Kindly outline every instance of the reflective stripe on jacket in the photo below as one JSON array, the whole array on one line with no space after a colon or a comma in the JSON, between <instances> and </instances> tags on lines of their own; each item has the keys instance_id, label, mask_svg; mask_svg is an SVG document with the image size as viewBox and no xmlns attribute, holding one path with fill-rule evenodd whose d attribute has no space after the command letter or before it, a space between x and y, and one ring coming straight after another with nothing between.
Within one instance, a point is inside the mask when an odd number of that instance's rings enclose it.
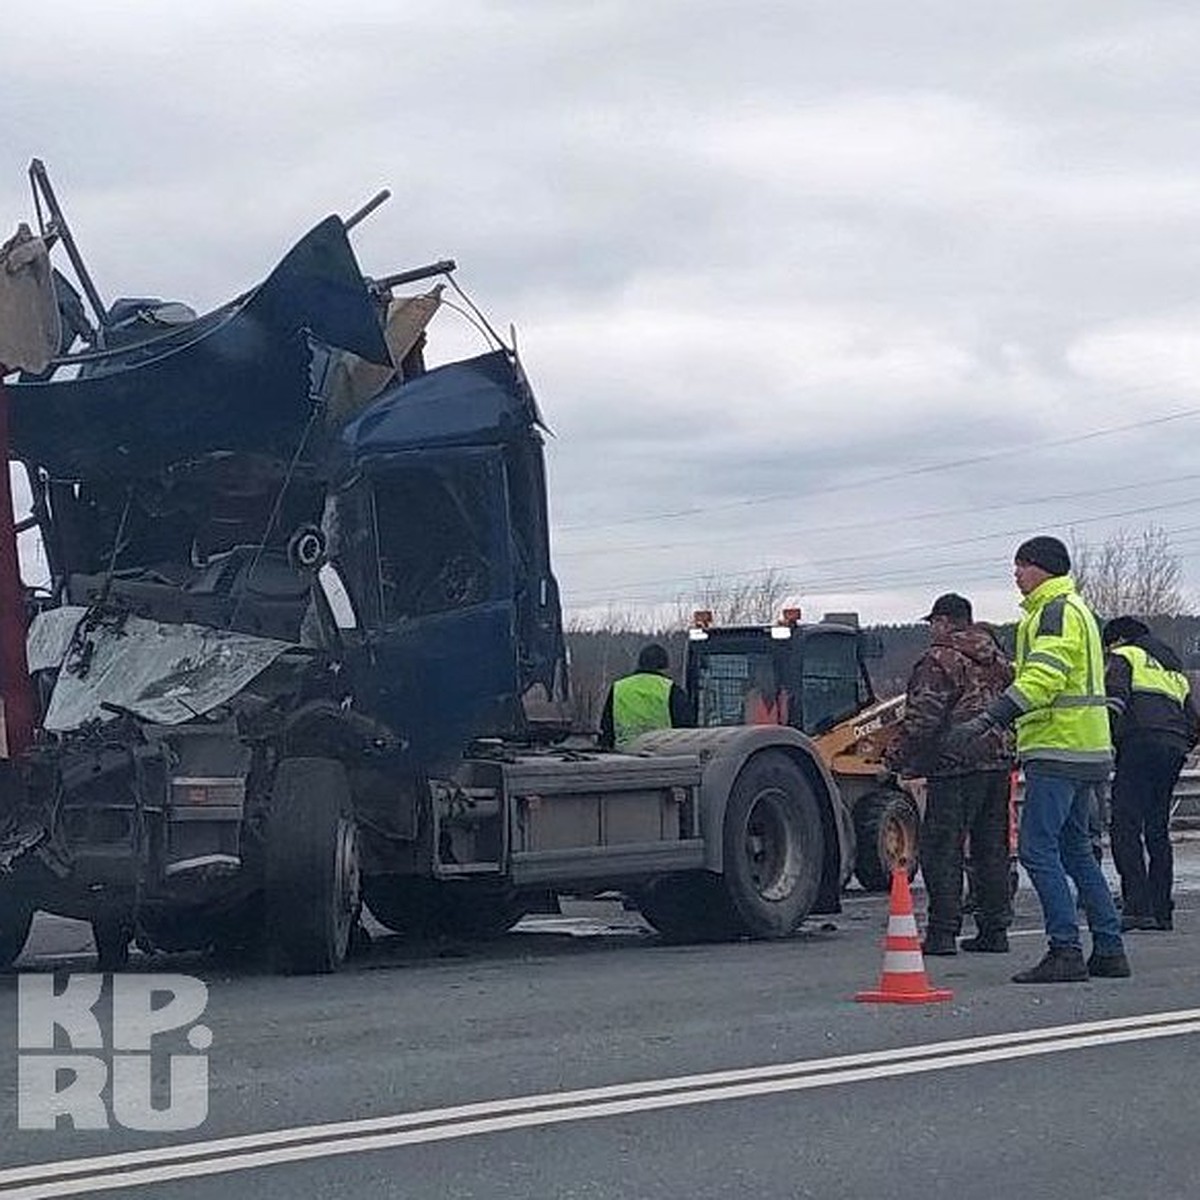
<instances>
[{"instance_id":1,"label":"reflective stripe on jacket","mask_svg":"<svg viewBox=\"0 0 1200 1200\"><path fill-rule=\"evenodd\" d=\"M1018 756L1022 760L1083 777L1105 778L1111 766L1112 752L1104 679L1104 655L1096 620L1076 590L1069 575L1049 578L1021 601L1025 613L1017 630L1015 678L1005 694L1020 711L1015 723Z\"/></svg>"},{"instance_id":2,"label":"reflective stripe on jacket","mask_svg":"<svg viewBox=\"0 0 1200 1200\"><path fill-rule=\"evenodd\" d=\"M1200 718L1192 700L1190 685L1186 674L1166 664L1179 662L1172 651L1151 636L1136 642L1111 648L1106 677L1114 740L1120 746L1133 739L1161 742L1177 750L1187 751L1196 742Z\"/></svg>"},{"instance_id":3,"label":"reflective stripe on jacket","mask_svg":"<svg viewBox=\"0 0 1200 1200\"><path fill-rule=\"evenodd\" d=\"M640 672L618 679L613 686L613 724L616 745L620 746L651 730L671 728L670 694L673 681L656 673Z\"/></svg>"},{"instance_id":4,"label":"reflective stripe on jacket","mask_svg":"<svg viewBox=\"0 0 1200 1200\"><path fill-rule=\"evenodd\" d=\"M1190 685L1185 673L1168 669L1142 647L1137 645L1121 645L1113 648L1111 652L1126 659L1131 667L1131 691L1154 693L1164 695L1175 701L1182 707L1190 691Z\"/></svg>"}]
</instances>

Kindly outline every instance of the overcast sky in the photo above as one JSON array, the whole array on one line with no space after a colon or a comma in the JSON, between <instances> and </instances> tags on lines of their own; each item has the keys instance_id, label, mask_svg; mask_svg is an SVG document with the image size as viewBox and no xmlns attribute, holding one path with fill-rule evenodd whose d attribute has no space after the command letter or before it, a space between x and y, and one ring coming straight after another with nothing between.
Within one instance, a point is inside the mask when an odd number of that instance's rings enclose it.
<instances>
[{"instance_id":1,"label":"overcast sky","mask_svg":"<svg viewBox=\"0 0 1200 1200\"><path fill-rule=\"evenodd\" d=\"M549 448L555 561L568 611L586 614L688 604L702 577L785 568L807 610L856 608L869 620L911 620L948 587L971 594L985 618L1012 615L1011 550L1023 536L1046 531L1093 541L1155 523L1171 533L1191 593L1200 579L1200 10L1193 0L945 2L629 0L401 3L213 0L200 4L58 2L51 12L22 0L6 8L0 99L0 218L29 219L27 160L44 158L104 296L152 294L211 308L262 277L297 236L332 210L347 214L384 185L395 197L354 235L364 269L377 275L445 256L459 260L459 281L501 329L511 322L554 437ZM446 312L434 332L435 359L486 348L468 324Z\"/></svg>"}]
</instances>

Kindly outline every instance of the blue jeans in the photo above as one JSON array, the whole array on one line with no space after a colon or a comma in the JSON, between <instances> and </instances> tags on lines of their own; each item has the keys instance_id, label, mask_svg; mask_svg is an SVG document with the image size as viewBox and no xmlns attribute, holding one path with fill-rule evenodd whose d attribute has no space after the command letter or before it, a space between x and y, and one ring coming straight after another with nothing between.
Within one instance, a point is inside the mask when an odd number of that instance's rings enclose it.
<instances>
[{"instance_id":1,"label":"blue jeans","mask_svg":"<svg viewBox=\"0 0 1200 1200\"><path fill-rule=\"evenodd\" d=\"M1074 900L1067 879L1073 879L1088 918L1095 951L1103 955L1123 951L1119 918L1107 883L1093 855L1089 832L1089 809L1093 783L1040 771L1034 762L1025 766L1026 785L1019 830L1019 860L1029 875L1042 906L1046 932L1052 947L1082 947Z\"/></svg>"}]
</instances>

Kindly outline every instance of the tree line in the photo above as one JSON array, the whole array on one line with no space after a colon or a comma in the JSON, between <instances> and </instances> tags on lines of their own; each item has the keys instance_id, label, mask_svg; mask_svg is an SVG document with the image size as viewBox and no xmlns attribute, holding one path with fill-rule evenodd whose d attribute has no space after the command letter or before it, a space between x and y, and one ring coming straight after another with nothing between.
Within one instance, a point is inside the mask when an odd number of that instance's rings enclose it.
<instances>
[{"instance_id":1,"label":"tree line","mask_svg":"<svg viewBox=\"0 0 1200 1200\"><path fill-rule=\"evenodd\" d=\"M688 626L696 609L708 609L717 625L770 624L797 594L796 581L774 568L732 581L712 575L699 587L693 602L677 604L675 613L660 621L639 620L636 615L614 612L592 622L569 621L566 634L571 684L568 716L575 729L596 730L608 687L613 680L634 669L639 650L649 641L658 641L670 654L672 676L682 683ZM1120 531L1097 544L1071 539L1073 574L1085 598L1102 619L1126 613L1144 618L1156 634L1179 650L1187 670L1200 673L1200 619L1182 587L1182 564L1165 531L1153 526L1142 531ZM882 653L867 664L877 696L884 698L903 692L913 664L928 643L928 626L922 623L869 626ZM1012 653L1016 623L993 626L1002 644Z\"/></svg>"}]
</instances>

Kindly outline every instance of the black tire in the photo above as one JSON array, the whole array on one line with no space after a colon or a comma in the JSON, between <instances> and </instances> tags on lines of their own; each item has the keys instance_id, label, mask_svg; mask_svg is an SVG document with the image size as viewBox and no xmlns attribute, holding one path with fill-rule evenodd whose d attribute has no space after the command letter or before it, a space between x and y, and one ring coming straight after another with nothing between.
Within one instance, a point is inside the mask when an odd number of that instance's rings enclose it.
<instances>
[{"instance_id":1,"label":"black tire","mask_svg":"<svg viewBox=\"0 0 1200 1200\"><path fill-rule=\"evenodd\" d=\"M726 808L723 830L725 890L743 932L757 938L779 938L791 935L815 905L823 872L825 841L818 801L801 767L781 751L765 751L751 757L735 780Z\"/></svg>"},{"instance_id":2,"label":"black tire","mask_svg":"<svg viewBox=\"0 0 1200 1200\"><path fill-rule=\"evenodd\" d=\"M261 961L264 956L266 933L261 903L247 903L230 912L224 914L213 923L205 938L202 948L220 962L239 966Z\"/></svg>"},{"instance_id":3,"label":"black tire","mask_svg":"<svg viewBox=\"0 0 1200 1200\"><path fill-rule=\"evenodd\" d=\"M293 758L282 761L275 776L267 841L266 872L267 933L283 969L291 973L326 973L334 971L344 962L361 908L361 889L358 836L345 769L338 761L321 758Z\"/></svg>"},{"instance_id":4,"label":"black tire","mask_svg":"<svg viewBox=\"0 0 1200 1200\"><path fill-rule=\"evenodd\" d=\"M21 954L26 943L35 913L34 909L23 901L0 896L0 960L0 971L9 968Z\"/></svg>"},{"instance_id":5,"label":"black tire","mask_svg":"<svg viewBox=\"0 0 1200 1200\"><path fill-rule=\"evenodd\" d=\"M525 913L517 892L507 886L476 882L442 884L443 893L439 907L440 919L446 935L478 940L491 940L502 936L518 923Z\"/></svg>"},{"instance_id":6,"label":"black tire","mask_svg":"<svg viewBox=\"0 0 1200 1200\"><path fill-rule=\"evenodd\" d=\"M130 954L130 946L133 936L133 927L130 921L124 917L105 916L95 919L91 922L97 957L97 970L102 973L121 972L128 966Z\"/></svg>"},{"instance_id":7,"label":"black tire","mask_svg":"<svg viewBox=\"0 0 1200 1200\"><path fill-rule=\"evenodd\" d=\"M856 839L855 874L861 886L869 892L885 892L891 887L892 854L902 852L907 859L908 876L911 883L918 869L920 815L915 803L908 794L898 789L886 788L867 793L853 807L853 817Z\"/></svg>"},{"instance_id":8,"label":"black tire","mask_svg":"<svg viewBox=\"0 0 1200 1200\"><path fill-rule=\"evenodd\" d=\"M516 892L504 884L493 881L481 882L440 881L416 877L382 875L369 877L363 882L366 905L377 920L395 933L418 940L455 937L473 940L490 940L503 935L521 919L524 909Z\"/></svg>"},{"instance_id":9,"label":"black tire","mask_svg":"<svg viewBox=\"0 0 1200 1200\"><path fill-rule=\"evenodd\" d=\"M681 943L721 941L737 936L741 929L722 879L707 872L696 872L661 877L638 889L634 897L640 913L666 941Z\"/></svg>"}]
</instances>

